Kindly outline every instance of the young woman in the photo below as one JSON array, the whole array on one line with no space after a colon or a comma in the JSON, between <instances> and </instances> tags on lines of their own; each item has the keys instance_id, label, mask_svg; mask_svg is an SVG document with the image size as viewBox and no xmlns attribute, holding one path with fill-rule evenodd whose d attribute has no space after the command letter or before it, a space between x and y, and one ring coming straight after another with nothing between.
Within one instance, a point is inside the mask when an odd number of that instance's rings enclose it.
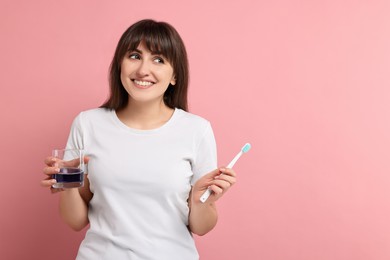
<instances>
[{"instance_id":1,"label":"young woman","mask_svg":"<svg viewBox=\"0 0 390 260\"><path fill-rule=\"evenodd\" d=\"M107 101L99 108L82 112L74 119L66 148L83 148L87 156L88 170L84 186L80 188L54 190L51 186L56 182L50 177L59 171L53 157L46 158L44 172L48 176L41 184L55 192L60 191L60 213L65 222L75 230L81 230L89 224L89 228L78 252L77 259L127 259L190 260L199 258L193 239L192 234L203 235L213 229L217 222L217 212L215 202L236 182L235 173L232 169L216 168L216 145L211 125L207 120L187 112L188 64L185 47L177 31L170 24L149 20L141 20L128 28L119 40L110 68L110 95ZM205 204L200 202L200 197L208 189L214 191Z\"/></svg>"}]
</instances>

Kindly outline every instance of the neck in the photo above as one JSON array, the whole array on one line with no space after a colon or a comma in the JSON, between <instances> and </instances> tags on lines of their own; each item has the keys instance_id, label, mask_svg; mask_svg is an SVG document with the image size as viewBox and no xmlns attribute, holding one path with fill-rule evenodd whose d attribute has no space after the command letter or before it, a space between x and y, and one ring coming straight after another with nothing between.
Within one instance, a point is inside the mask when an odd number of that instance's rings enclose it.
<instances>
[{"instance_id":1,"label":"neck","mask_svg":"<svg viewBox=\"0 0 390 260\"><path fill-rule=\"evenodd\" d=\"M128 103L128 104L123 110L117 111L117 115L120 120L128 126L133 128L140 129L144 130L157 128L161 126L165 123L170 119L172 115L174 110L166 106L163 101L157 103L153 102L149 103L151 104L139 103L133 101Z\"/></svg>"}]
</instances>

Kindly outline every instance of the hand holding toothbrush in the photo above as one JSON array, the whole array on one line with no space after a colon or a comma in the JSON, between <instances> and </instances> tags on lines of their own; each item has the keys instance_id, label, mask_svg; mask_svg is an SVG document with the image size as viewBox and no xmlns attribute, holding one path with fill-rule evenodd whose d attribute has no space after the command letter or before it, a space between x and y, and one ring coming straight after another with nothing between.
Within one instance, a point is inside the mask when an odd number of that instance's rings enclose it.
<instances>
[{"instance_id":1,"label":"hand holding toothbrush","mask_svg":"<svg viewBox=\"0 0 390 260\"><path fill-rule=\"evenodd\" d=\"M246 143L241 149L240 151L228 165L229 166L225 167L229 169L233 167L234 165L243 154L248 152L250 150L251 146L249 143ZM209 188L204 192L200 198L200 201L203 203L205 203L207 199L208 199L212 192L212 189Z\"/></svg>"},{"instance_id":2,"label":"hand holding toothbrush","mask_svg":"<svg viewBox=\"0 0 390 260\"><path fill-rule=\"evenodd\" d=\"M205 175L196 182L192 190L192 195L191 193L193 203L197 203L201 201L201 197L204 193L209 191L210 193L208 200L211 203L216 201L232 186L236 183L236 174L233 169L224 167L220 167Z\"/></svg>"}]
</instances>

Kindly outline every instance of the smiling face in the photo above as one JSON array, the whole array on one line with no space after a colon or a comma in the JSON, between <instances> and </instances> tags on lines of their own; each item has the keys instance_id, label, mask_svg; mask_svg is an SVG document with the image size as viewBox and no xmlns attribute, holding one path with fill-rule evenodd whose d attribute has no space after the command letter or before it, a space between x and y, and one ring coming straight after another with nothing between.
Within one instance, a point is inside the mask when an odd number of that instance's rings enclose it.
<instances>
[{"instance_id":1,"label":"smiling face","mask_svg":"<svg viewBox=\"0 0 390 260\"><path fill-rule=\"evenodd\" d=\"M125 108L133 101L138 99L137 92L135 91L130 70L133 70L133 64L129 61L131 52L138 49L139 56L132 56L133 59L145 60L144 54L155 54L156 50L160 55L156 55L162 57L165 65L167 60L173 69L174 78L171 83L175 84L174 86L170 85L165 92L163 98L163 104L170 108L179 108L188 111L187 97L188 91L189 75L188 60L186 50L183 42L177 31L169 24L165 22L159 22L149 19L145 19L137 22L130 26L122 35L116 47L115 52L110 65L109 78L110 95L101 107L118 111ZM147 79L149 77L154 77L157 73L148 68L150 75L145 77L139 75L135 78ZM138 85L146 85L151 83L146 83L138 82ZM148 87L143 90L149 90ZM142 50L147 51L141 53Z\"/></svg>"},{"instance_id":2,"label":"smiling face","mask_svg":"<svg viewBox=\"0 0 390 260\"><path fill-rule=\"evenodd\" d=\"M135 50L127 52L122 61L120 77L123 86L129 95L129 102L163 102L163 96L169 85L176 85L173 68L166 58L160 54L154 53L147 49L142 41Z\"/></svg>"}]
</instances>

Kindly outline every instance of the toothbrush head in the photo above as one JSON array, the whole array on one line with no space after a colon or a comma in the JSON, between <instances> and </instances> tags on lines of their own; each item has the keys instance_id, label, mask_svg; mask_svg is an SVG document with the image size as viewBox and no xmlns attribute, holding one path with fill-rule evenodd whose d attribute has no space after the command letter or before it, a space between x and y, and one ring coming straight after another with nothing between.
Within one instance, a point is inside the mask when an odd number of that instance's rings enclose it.
<instances>
[{"instance_id":1,"label":"toothbrush head","mask_svg":"<svg viewBox=\"0 0 390 260\"><path fill-rule=\"evenodd\" d=\"M248 143L247 143L242 147L241 151L244 153L246 153L251 149L251 145Z\"/></svg>"}]
</instances>

